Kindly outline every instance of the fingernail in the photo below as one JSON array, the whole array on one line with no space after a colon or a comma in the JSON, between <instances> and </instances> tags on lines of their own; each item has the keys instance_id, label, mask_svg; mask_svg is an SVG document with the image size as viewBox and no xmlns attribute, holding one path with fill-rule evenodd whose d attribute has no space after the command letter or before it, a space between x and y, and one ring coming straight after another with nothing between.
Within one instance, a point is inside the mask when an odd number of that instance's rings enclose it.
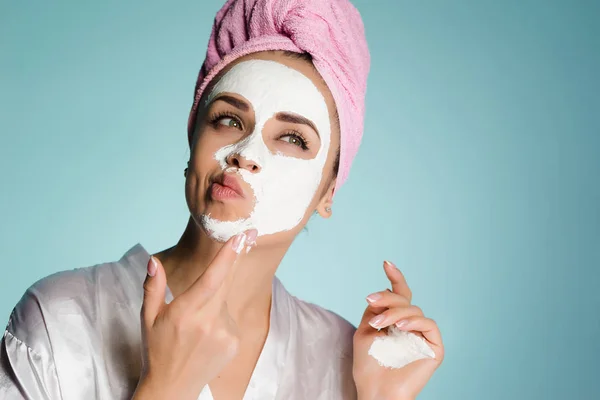
<instances>
[{"instance_id":1,"label":"fingernail","mask_svg":"<svg viewBox=\"0 0 600 400\"><path fill-rule=\"evenodd\" d=\"M147 268L147 272L149 276L154 277L156 273L157 269L157 263L153 256L151 256L148 263Z\"/></svg>"},{"instance_id":2,"label":"fingernail","mask_svg":"<svg viewBox=\"0 0 600 400\"><path fill-rule=\"evenodd\" d=\"M369 303L373 303L381 299L382 295L379 293L374 293L367 296L366 299Z\"/></svg>"},{"instance_id":3,"label":"fingernail","mask_svg":"<svg viewBox=\"0 0 600 400\"><path fill-rule=\"evenodd\" d=\"M377 315L369 321L369 324L373 327L377 329L382 324L385 319L385 316L383 315Z\"/></svg>"},{"instance_id":4,"label":"fingernail","mask_svg":"<svg viewBox=\"0 0 600 400\"><path fill-rule=\"evenodd\" d=\"M402 328L407 326L405 325L407 325L409 321L407 320L400 320L402 321L398 321L395 325L397 326L395 327Z\"/></svg>"},{"instance_id":5,"label":"fingernail","mask_svg":"<svg viewBox=\"0 0 600 400\"><path fill-rule=\"evenodd\" d=\"M390 261L386 261L388 260L384 261L385 266L391 269L396 269L396 270L398 269L395 264Z\"/></svg>"},{"instance_id":6,"label":"fingernail","mask_svg":"<svg viewBox=\"0 0 600 400\"><path fill-rule=\"evenodd\" d=\"M234 251L238 254L241 252L244 247L245 243L246 235L245 233L241 233L237 235L236 235L233 241L232 242L232 247Z\"/></svg>"},{"instance_id":7,"label":"fingernail","mask_svg":"<svg viewBox=\"0 0 600 400\"><path fill-rule=\"evenodd\" d=\"M246 244L250 246L254 246L256 243L256 239L258 235L258 231L255 229L250 229L245 232L246 236Z\"/></svg>"}]
</instances>

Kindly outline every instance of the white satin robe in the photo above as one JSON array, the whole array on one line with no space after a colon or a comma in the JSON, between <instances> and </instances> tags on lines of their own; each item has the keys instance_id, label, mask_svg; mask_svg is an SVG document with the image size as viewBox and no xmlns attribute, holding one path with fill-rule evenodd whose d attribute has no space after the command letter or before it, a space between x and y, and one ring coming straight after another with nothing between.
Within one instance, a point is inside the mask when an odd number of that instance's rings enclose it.
<instances>
[{"instance_id":1,"label":"white satin robe","mask_svg":"<svg viewBox=\"0 0 600 400\"><path fill-rule=\"evenodd\" d=\"M139 243L129 250L119 261L90 267L56 273L37 282L28 289L11 314L0 348L0 400L20 399L51 400L131 399L138 382L141 366L141 343L140 312L143 296L143 286L149 254ZM344 400L357 398L352 376L352 338L355 328L341 317L316 305L301 301L288 293L276 277L273 282L270 327L266 341L244 396L243 400L268 399ZM209 387L205 386L199 395L198 400L213 400ZM166 302L172 301L172 295L167 287Z\"/></svg>"}]
</instances>

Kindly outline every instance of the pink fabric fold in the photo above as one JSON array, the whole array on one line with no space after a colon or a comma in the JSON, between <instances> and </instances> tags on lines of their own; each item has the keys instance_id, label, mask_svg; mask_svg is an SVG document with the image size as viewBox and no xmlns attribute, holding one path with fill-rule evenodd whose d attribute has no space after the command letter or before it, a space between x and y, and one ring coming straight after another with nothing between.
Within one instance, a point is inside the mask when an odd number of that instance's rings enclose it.
<instances>
[{"instance_id":1,"label":"pink fabric fold","mask_svg":"<svg viewBox=\"0 0 600 400\"><path fill-rule=\"evenodd\" d=\"M367 78L370 64L370 58L360 14L348 0L229 0L216 15L208 46L206 57L197 79L194 100L188 122L188 138L190 142L194 131L198 104L203 92L212 79L227 65L241 56L256 52L270 50L284 50L310 53L315 67L326 83L332 93L339 115L341 133L340 162L336 190L347 180L351 164L358 150L362 138Z\"/></svg>"}]
</instances>

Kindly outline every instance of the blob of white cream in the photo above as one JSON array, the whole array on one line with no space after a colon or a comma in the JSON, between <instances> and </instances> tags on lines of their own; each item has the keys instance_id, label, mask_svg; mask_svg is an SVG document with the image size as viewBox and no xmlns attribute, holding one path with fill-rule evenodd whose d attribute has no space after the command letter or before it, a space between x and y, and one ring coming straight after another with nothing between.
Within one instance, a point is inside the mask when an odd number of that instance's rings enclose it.
<instances>
[{"instance_id":1,"label":"blob of white cream","mask_svg":"<svg viewBox=\"0 0 600 400\"><path fill-rule=\"evenodd\" d=\"M381 366L392 368L401 368L408 364L421 359L430 358L435 358L435 353L423 338L411 332L402 331L393 325L388 328L387 335L383 336L379 336L375 338L369 350L368 354L375 358Z\"/></svg>"},{"instance_id":2,"label":"blob of white cream","mask_svg":"<svg viewBox=\"0 0 600 400\"><path fill-rule=\"evenodd\" d=\"M254 131L238 142L220 148L214 156L225 172L234 171L252 188L255 199L254 207L249 216L232 221L219 220L208 214L201 215L202 224L214 240L225 241L237 233L252 228L257 229L259 235L266 235L292 229L301 221L320 183L330 144L331 137L329 115L325 99L311 80L298 71L274 61L260 60L248 60L240 63L231 68L218 82L207 97L206 104L210 104L219 94L226 92L243 96L253 107L255 119ZM295 113L312 121L316 127L320 136L320 144L317 155L312 159L303 159L273 152L267 146L263 138L263 126L279 112ZM230 167L226 161L231 154L237 154L257 164L260 172L251 172L243 168Z\"/></svg>"}]
</instances>

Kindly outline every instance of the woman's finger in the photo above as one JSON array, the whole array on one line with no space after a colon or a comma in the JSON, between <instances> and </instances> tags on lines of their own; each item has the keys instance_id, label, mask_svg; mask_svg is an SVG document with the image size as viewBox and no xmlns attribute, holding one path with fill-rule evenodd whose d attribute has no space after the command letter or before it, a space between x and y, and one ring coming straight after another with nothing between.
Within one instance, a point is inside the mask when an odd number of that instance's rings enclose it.
<instances>
[{"instance_id":1,"label":"woman's finger","mask_svg":"<svg viewBox=\"0 0 600 400\"><path fill-rule=\"evenodd\" d=\"M256 238L256 230L252 229L231 238L225 243L214 258L205 272L183 293L174 301L188 305L198 309L203 306L210 300L219 300L224 299L232 281L231 276L232 270L240 253L245 247L248 236Z\"/></svg>"},{"instance_id":2,"label":"woman's finger","mask_svg":"<svg viewBox=\"0 0 600 400\"><path fill-rule=\"evenodd\" d=\"M410 301L405 297L387 290L373 293L366 297L366 299L370 306L375 308L384 307L388 308L397 307L405 307L410 305Z\"/></svg>"},{"instance_id":3,"label":"woman's finger","mask_svg":"<svg viewBox=\"0 0 600 400\"><path fill-rule=\"evenodd\" d=\"M413 331L421 333L426 340L437 346L443 347L442 340L439 328L434 320L421 316L410 316L412 317L403 318L395 324L397 328L404 331Z\"/></svg>"},{"instance_id":4,"label":"woman's finger","mask_svg":"<svg viewBox=\"0 0 600 400\"><path fill-rule=\"evenodd\" d=\"M392 285L392 291L395 293L405 297L410 301L412 301L412 293L406 281L404 276L400 270L392 263L388 261L384 261L384 269L386 274Z\"/></svg>"},{"instance_id":5,"label":"woman's finger","mask_svg":"<svg viewBox=\"0 0 600 400\"><path fill-rule=\"evenodd\" d=\"M151 256L147 265L147 274L143 286L144 293L141 311L142 322L147 328L152 326L160 310L165 304L166 280L165 272L161 262L158 258Z\"/></svg>"},{"instance_id":6,"label":"woman's finger","mask_svg":"<svg viewBox=\"0 0 600 400\"><path fill-rule=\"evenodd\" d=\"M386 311L388 309L385 307L377 307L372 305L368 305L365 309L359 325L356 330L364 333L371 332L373 328L369 325L369 321L378 315Z\"/></svg>"},{"instance_id":7,"label":"woman's finger","mask_svg":"<svg viewBox=\"0 0 600 400\"><path fill-rule=\"evenodd\" d=\"M422 316L423 314L422 310L416 306L409 306L407 307L399 307L391 308L375 316L369 320L369 325L376 329L382 329L394 324L399 321L413 316Z\"/></svg>"}]
</instances>

